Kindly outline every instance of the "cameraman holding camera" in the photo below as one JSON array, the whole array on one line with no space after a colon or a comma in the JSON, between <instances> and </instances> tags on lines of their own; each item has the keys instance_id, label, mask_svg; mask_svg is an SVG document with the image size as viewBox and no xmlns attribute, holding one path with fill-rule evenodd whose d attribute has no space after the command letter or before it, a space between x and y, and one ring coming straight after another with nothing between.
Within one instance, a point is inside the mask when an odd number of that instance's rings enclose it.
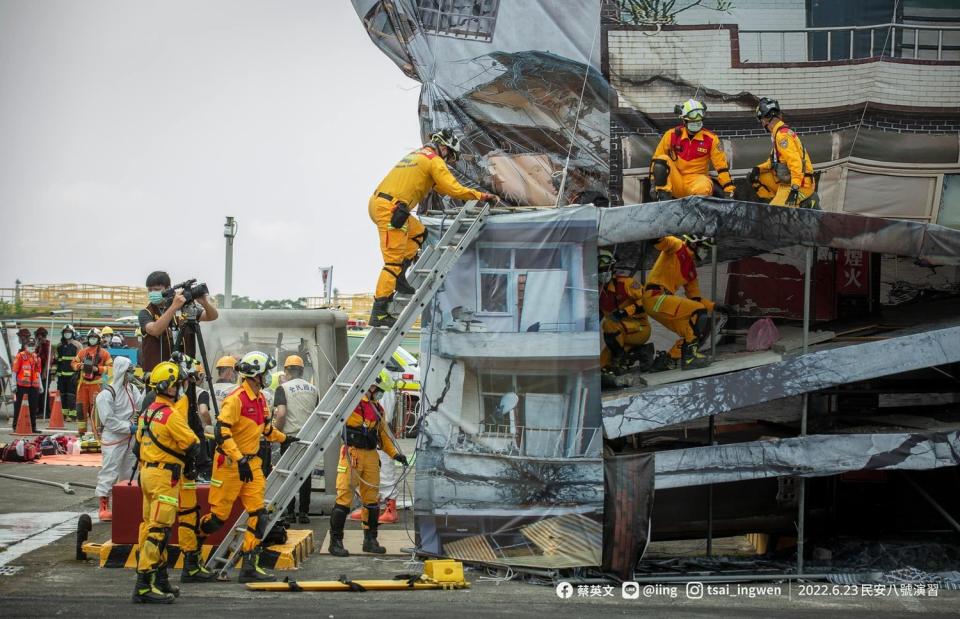
<instances>
[{"instance_id":1,"label":"cameraman holding camera","mask_svg":"<svg viewBox=\"0 0 960 619\"><path fill-rule=\"evenodd\" d=\"M197 321L212 321L218 319L218 311L210 302L205 286L201 285L188 290L183 287L171 288L171 280L169 275L162 271L156 271L147 276L146 285L148 290L149 304L138 315L140 328L143 334L139 362L145 374L149 373L158 363L169 358L174 351L178 332L187 320L181 310L194 299L202 309L197 317ZM192 357L196 357L195 344L192 332L184 337L184 353ZM200 292L201 286L203 293L195 298L185 293Z\"/></svg>"}]
</instances>

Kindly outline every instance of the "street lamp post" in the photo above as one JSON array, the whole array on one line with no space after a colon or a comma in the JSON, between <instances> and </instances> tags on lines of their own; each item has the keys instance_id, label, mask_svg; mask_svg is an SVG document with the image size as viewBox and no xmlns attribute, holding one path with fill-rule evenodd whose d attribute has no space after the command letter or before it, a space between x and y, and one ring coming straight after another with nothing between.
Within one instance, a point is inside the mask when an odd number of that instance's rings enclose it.
<instances>
[{"instance_id":1,"label":"street lamp post","mask_svg":"<svg viewBox=\"0 0 960 619\"><path fill-rule=\"evenodd\" d=\"M227 216L223 231L226 243L225 268L224 308L229 309L232 305L232 280L233 258L233 241L237 233L238 227L237 221L233 217Z\"/></svg>"}]
</instances>

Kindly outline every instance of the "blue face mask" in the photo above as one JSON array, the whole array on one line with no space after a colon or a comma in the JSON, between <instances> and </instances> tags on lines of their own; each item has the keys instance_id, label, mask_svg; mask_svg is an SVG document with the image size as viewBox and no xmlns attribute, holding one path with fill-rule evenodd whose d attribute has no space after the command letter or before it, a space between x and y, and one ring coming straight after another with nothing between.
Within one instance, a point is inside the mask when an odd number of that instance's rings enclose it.
<instances>
[{"instance_id":1,"label":"blue face mask","mask_svg":"<svg viewBox=\"0 0 960 619\"><path fill-rule=\"evenodd\" d=\"M149 291L148 295L148 299L151 304L156 305L160 305L163 300L163 296L161 291Z\"/></svg>"}]
</instances>

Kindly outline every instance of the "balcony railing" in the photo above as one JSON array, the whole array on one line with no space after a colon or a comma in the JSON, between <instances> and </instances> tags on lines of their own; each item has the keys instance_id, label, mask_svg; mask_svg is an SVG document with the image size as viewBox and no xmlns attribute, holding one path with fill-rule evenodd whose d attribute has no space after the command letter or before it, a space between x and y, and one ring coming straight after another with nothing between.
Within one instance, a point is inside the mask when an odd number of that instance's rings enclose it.
<instances>
[{"instance_id":1,"label":"balcony railing","mask_svg":"<svg viewBox=\"0 0 960 619\"><path fill-rule=\"evenodd\" d=\"M497 425L482 423L479 428L479 434L473 435L462 434L459 427L454 426L449 435L446 449L451 452L509 456L548 458L595 458L600 457L602 443L602 428L547 428L505 425ZM577 436L570 437L571 432Z\"/></svg>"},{"instance_id":2,"label":"balcony railing","mask_svg":"<svg viewBox=\"0 0 960 619\"><path fill-rule=\"evenodd\" d=\"M780 63L832 61L880 57L956 61L960 61L960 25L924 25L890 23L862 26L846 26L794 29L743 29L739 30L741 59L746 63Z\"/></svg>"}]
</instances>

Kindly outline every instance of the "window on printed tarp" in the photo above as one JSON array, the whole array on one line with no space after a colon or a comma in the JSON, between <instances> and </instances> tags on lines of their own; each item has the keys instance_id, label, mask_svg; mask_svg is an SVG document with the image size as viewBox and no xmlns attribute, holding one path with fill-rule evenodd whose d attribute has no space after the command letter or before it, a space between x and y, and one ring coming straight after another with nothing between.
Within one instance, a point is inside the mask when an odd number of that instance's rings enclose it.
<instances>
[{"instance_id":1,"label":"window on printed tarp","mask_svg":"<svg viewBox=\"0 0 960 619\"><path fill-rule=\"evenodd\" d=\"M575 271L572 246L563 243L534 247L513 247L506 245L481 245L478 249L478 305L480 314L507 316L513 319L513 329L519 331L556 332L572 330L571 313L571 289Z\"/></svg>"},{"instance_id":2,"label":"window on printed tarp","mask_svg":"<svg viewBox=\"0 0 960 619\"><path fill-rule=\"evenodd\" d=\"M368 31L380 44L380 48L396 63L400 66L405 74L412 78L417 79L414 63L407 51L406 47L416 31L416 26L412 21L398 12L393 2L388 0L376 3L364 17L364 23Z\"/></svg>"},{"instance_id":3,"label":"window on printed tarp","mask_svg":"<svg viewBox=\"0 0 960 619\"><path fill-rule=\"evenodd\" d=\"M448 36L486 41L492 40L500 0L417 0L420 21L426 31Z\"/></svg>"}]
</instances>

